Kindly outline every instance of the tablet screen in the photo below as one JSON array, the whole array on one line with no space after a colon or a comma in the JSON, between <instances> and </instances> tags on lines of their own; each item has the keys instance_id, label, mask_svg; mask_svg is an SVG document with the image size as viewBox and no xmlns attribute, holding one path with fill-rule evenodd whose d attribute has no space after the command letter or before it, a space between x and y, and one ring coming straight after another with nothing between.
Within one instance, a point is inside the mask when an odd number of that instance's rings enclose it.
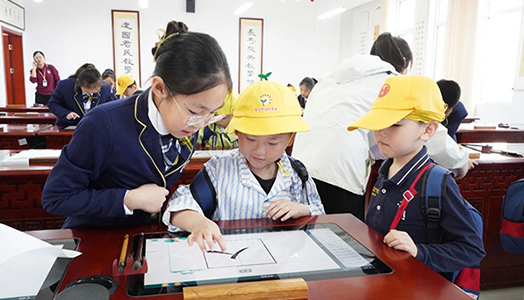
<instances>
[{"instance_id":1,"label":"tablet screen","mask_svg":"<svg viewBox=\"0 0 524 300\"><path fill-rule=\"evenodd\" d=\"M227 248L223 253L216 244L214 251L202 252L197 245L189 246L187 242L187 233L167 234L147 234L143 249L148 265L148 272L143 275L130 276L128 282L128 294L134 296L181 292L184 286L242 282L257 280L294 278L303 278L307 280L317 280L391 273L392 269L335 224L308 224L310 225L222 230Z\"/></svg>"}]
</instances>

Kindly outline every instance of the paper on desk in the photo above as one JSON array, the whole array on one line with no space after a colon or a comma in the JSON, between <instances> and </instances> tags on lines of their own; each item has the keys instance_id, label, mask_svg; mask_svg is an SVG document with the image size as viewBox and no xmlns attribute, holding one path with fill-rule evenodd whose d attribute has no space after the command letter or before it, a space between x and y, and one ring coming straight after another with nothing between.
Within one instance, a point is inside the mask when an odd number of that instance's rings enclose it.
<instances>
[{"instance_id":1,"label":"paper on desk","mask_svg":"<svg viewBox=\"0 0 524 300\"><path fill-rule=\"evenodd\" d=\"M36 150L32 149L30 150L24 150L11 156L5 158L1 163L1 165L21 165L19 164L29 165L29 159L34 158L54 158L58 159L61 153L61 150L51 149L40 149Z\"/></svg>"},{"instance_id":2,"label":"paper on desk","mask_svg":"<svg viewBox=\"0 0 524 300\"><path fill-rule=\"evenodd\" d=\"M37 295L45 279L48 275L56 259L59 257L74 258L82 253L79 252L60 248L0 223L0 239L3 243L0 247L0 299L6 299L18 297L29 297Z\"/></svg>"}]
</instances>

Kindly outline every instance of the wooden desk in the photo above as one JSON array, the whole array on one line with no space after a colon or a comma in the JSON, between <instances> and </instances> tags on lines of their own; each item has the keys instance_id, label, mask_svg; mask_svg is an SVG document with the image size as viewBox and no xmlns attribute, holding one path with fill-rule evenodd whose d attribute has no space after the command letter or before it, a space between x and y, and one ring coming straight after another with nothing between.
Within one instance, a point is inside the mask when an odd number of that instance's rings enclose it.
<instances>
[{"instance_id":1,"label":"wooden desk","mask_svg":"<svg viewBox=\"0 0 524 300\"><path fill-rule=\"evenodd\" d=\"M27 140L36 136L38 132L51 127L53 125L47 124L0 124L0 149L30 149L30 145Z\"/></svg>"},{"instance_id":2,"label":"wooden desk","mask_svg":"<svg viewBox=\"0 0 524 300\"><path fill-rule=\"evenodd\" d=\"M52 229L60 228L65 220L64 217L52 215L44 211L41 204L41 197L43 188L46 180L54 164L30 165L6 165L5 158L18 152L21 150L0 150L0 222L20 230L29 230ZM210 157L201 156L188 164L179 180L171 187L171 193L175 191L179 184L189 184L196 175L203 165Z\"/></svg>"},{"instance_id":3,"label":"wooden desk","mask_svg":"<svg viewBox=\"0 0 524 300\"><path fill-rule=\"evenodd\" d=\"M68 129L64 129L56 125L47 128L38 132L38 136L46 138L46 149L61 149L69 143L74 133L74 130Z\"/></svg>"},{"instance_id":4,"label":"wooden desk","mask_svg":"<svg viewBox=\"0 0 524 300\"><path fill-rule=\"evenodd\" d=\"M14 112L7 112L5 116L1 115L0 118L0 124L55 124L56 120L56 116L54 114L41 112L36 115L29 115L23 116L17 115L20 113Z\"/></svg>"},{"instance_id":5,"label":"wooden desk","mask_svg":"<svg viewBox=\"0 0 524 300\"><path fill-rule=\"evenodd\" d=\"M481 212L483 219L483 234L484 246L487 254L481 263L481 289L484 289L524 285L524 255L517 255L504 252L500 244L499 233L501 227L502 199L510 183L524 177L524 158L509 157L497 154L481 154L480 158L475 160L480 164L473 169L469 171L465 178L457 181L463 197ZM369 202L370 192L378 177L378 172L381 162L373 164L367 187L366 196L366 206Z\"/></svg>"},{"instance_id":6,"label":"wooden desk","mask_svg":"<svg viewBox=\"0 0 524 300\"><path fill-rule=\"evenodd\" d=\"M463 119L461 123L470 123L480 120L480 118L478 117L467 117Z\"/></svg>"},{"instance_id":7,"label":"wooden desk","mask_svg":"<svg viewBox=\"0 0 524 300\"><path fill-rule=\"evenodd\" d=\"M455 286L422 263L405 252L394 250L382 244L382 236L351 215L344 215L330 215L314 217L306 217L283 223L267 220L269 219L253 220L223 221L218 222L221 228L241 228L278 226L282 224L291 225L321 223L336 223L395 270L392 274L354 277L328 280L311 281L307 282L309 290L308 299L441 299L472 300L468 296ZM35 231L27 233L42 239L81 238L78 250L83 254L72 260L59 288L59 293L71 282L82 277L94 275L112 276L111 266L113 261L120 254L123 235L129 233L131 237L142 231L147 232L166 232L165 226L156 225L152 227L131 228L55 230ZM115 294L110 298L113 300L130 299L126 294L126 276L115 277L119 287ZM184 299L182 294L161 295L139 298L141 299ZM100 246L104 247L102 252Z\"/></svg>"},{"instance_id":8,"label":"wooden desk","mask_svg":"<svg viewBox=\"0 0 524 300\"><path fill-rule=\"evenodd\" d=\"M6 107L0 107L0 112L45 112L49 113L50 112L49 108L45 106L41 107L36 107L16 106L8 106Z\"/></svg>"},{"instance_id":9,"label":"wooden desk","mask_svg":"<svg viewBox=\"0 0 524 300\"><path fill-rule=\"evenodd\" d=\"M457 143L488 143L495 142L518 143L524 143L524 129L509 129L501 128L497 127L496 129L474 129L475 123L468 124L461 124L459 128L456 133Z\"/></svg>"}]
</instances>

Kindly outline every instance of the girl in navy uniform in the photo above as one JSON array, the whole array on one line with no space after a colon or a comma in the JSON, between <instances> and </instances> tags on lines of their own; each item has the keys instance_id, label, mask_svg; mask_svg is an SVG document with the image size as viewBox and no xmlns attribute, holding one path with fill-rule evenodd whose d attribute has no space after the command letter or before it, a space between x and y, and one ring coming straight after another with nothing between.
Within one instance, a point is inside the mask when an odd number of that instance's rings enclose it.
<instances>
[{"instance_id":1,"label":"girl in navy uniform","mask_svg":"<svg viewBox=\"0 0 524 300\"><path fill-rule=\"evenodd\" d=\"M48 103L48 107L53 114L57 116L56 124L63 127L71 125L77 125L80 120L92 109L98 105L114 100L110 85L102 79L101 75L94 65L87 63L79 68L76 72L68 78L59 82Z\"/></svg>"},{"instance_id":2,"label":"girl in navy uniform","mask_svg":"<svg viewBox=\"0 0 524 300\"><path fill-rule=\"evenodd\" d=\"M151 87L140 94L99 106L86 115L79 124L70 143L64 147L61 156L49 176L43 191L42 202L44 209L51 213L69 217L63 227L134 225L155 222L172 184L179 178L195 149L198 129L219 119L214 115L222 106L227 93L232 89L232 83L226 57L215 39L206 34L187 31L187 27L183 22L170 21L164 35L153 50L156 64L151 81Z\"/></svg>"}]
</instances>

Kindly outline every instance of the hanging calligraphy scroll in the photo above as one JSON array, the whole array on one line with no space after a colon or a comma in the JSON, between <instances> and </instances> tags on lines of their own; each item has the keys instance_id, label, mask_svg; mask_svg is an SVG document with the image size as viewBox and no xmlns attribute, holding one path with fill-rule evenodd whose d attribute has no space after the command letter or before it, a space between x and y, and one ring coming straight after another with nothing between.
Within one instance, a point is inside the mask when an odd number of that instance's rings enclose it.
<instances>
[{"instance_id":1,"label":"hanging calligraphy scroll","mask_svg":"<svg viewBox=\"0 0 524 300\"><path fill-rule=\"evenodd\" d=\"M263 19L240 18L239 43L239 93L244 90L247 86L256 81L261 79L257 76L262 73L263 51Z\"/></svg>"},{"instance_id":2,"label":"hanging calligraphy scroll","mask_svg":"<svg viewBox=\"0 0 524 300\"><path fill-rule=\"evenodd\" d=\"M117 76L125 74L130 75L136 82L139 87L141 86L140 69L140 45L139 22L139 11L128 11L112 10L113 49L114 69Z\"/></svg>"}]
</instances>

